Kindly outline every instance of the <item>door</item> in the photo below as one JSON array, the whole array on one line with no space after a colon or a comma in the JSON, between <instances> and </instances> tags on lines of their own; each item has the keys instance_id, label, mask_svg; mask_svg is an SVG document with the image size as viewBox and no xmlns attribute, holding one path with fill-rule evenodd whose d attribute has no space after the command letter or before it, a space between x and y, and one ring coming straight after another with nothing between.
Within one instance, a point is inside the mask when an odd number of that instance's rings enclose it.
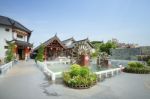
<instances>
[{"instance_id":1,"label":"door","mask_svg":"<svg viewBox=\"0 0 150 99\"><path fill-rule=\"evenodd\" d=\"M24 60L25 59L24 50L25 49L18 49L19 60Z\"/></svg>"}]
</instances>

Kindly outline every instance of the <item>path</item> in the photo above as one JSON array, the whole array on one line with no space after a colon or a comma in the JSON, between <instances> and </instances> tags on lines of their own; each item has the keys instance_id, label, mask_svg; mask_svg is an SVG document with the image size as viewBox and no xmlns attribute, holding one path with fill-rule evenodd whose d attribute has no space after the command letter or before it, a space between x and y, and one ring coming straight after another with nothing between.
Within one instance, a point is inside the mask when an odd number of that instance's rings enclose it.
<instances>
[{"instance_id":1,"label":"path","mask_svg":"<svg viewBox=\"0 0 150 99\"><path fill-rule=\"evenodd\" d=\"M20 62L15 66L2 78L0 78L0 99L150 99L150 74L146 75L131 74L123 73L120 75L111 78L99 83L95 86L89 89L81 90L72 89L64 86L61 82L61 80L57 80L56 84L52 84L52 82L48 81L43 74L36 66L34 62L35 61L30 60L32 61L24 62L25 61Z\"/></svg>"}]
</instances>

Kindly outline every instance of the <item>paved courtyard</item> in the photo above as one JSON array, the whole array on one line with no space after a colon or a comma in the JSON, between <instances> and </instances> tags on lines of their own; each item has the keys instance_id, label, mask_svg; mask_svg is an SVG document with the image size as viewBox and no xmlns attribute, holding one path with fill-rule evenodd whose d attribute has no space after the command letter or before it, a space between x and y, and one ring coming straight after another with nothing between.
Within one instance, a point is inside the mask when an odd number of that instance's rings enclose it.
<instances>
[{"instance_id":1,"label":"paved courtyard","mask_svg":"<svg viewBox=\"0 0 150 99\"><path fill-rule=\"evenodd\" d=\"M50 81L47 80L43 74L36 66L34 62L34 61L31 60L27 62L21 61L10 70L5 76L0 78L0 99L53 99L103 99L150 99L150 74L144 75L146 74L141 75L137 74L131 74L123 73L117 76L110 78L107 79L102 82L99 83L95 86L89 89L80 90L68 88L62 84L60 79L57 80L55 84Z\"/></svg>"}]
</instances>

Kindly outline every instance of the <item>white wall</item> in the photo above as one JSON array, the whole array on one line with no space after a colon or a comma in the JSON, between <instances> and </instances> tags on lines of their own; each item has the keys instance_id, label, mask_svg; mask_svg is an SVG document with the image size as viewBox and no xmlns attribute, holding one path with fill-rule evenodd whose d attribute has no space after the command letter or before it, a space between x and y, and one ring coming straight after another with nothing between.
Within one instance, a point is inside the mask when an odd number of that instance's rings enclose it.
<instances>
[{"instance_id":1,"label":"white wall","mask_svg":"<svg viewBox=\"0 0 150 99\"><path fill-rule=\"evenodd\" d=\"M7 40L12 40L12 29L11 28L6 26L1 26L0 24L0 59L3 59L5 56L6 48L5 50L4 46L7 46L6 41ZM9 31L5 31L6 28L9 28Z\"/></svg>"},{"instance_id":2,"label":"white wall","mask_svg":"<svg viewBox=\"0 0 150 99\"><path fill-rule=\"evenodd\" d=\"M27 42L27 36L23 36L23 38L19 38L17 37L17 33L13 32L15 33L12 35L14 35L14 39Z\"/></svg>"}]
</instances>

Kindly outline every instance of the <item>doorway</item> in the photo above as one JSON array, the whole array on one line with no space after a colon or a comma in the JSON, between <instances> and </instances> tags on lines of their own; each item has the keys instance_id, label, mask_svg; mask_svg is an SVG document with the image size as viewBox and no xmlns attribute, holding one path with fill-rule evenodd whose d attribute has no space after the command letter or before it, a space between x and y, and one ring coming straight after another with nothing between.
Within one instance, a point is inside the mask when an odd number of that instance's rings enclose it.
<instances>
[{"instance_id":1,"label":"doorway","mask_svg":"<svg viewBox=\"0 0 150 99\"><path fill-rule=\"evenodd\" d=\"M24 50L24 49L19 48L18 50L19 60L24 60L25 59Z\"/></svg>"}]
</instances>

